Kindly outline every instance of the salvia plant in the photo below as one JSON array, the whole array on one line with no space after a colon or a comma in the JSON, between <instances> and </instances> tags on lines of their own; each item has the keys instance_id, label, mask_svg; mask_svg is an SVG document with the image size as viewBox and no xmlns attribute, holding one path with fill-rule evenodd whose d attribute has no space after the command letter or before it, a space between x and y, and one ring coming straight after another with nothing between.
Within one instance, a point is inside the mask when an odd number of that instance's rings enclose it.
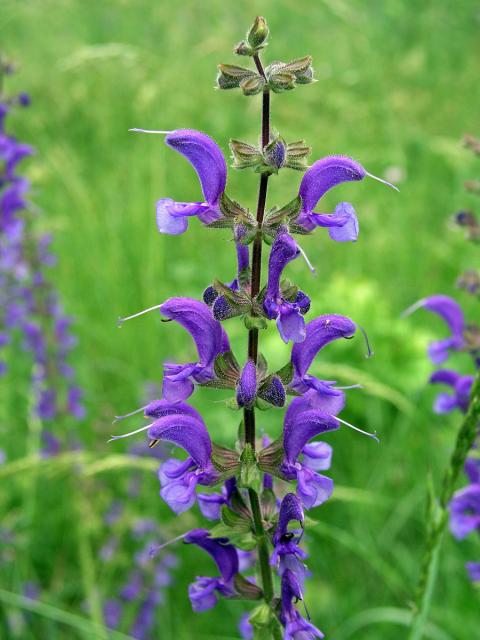
<instances>
[{"instance_id":1,"label":"salvia plant","mask_svg":"<svg viewBox=\"0 0 480 640\"><path fill-rule=\"evenodd\" d=\"M431 361L437 368L428 381L435 385L441 385L449 391L440 391L435 400L433 409L438 415L458 411L465 415L457 435L456 443L437 498L431 487L427 523L427 542L419 579L410 638L416 640L422 638L436 579L438 558L443 537L449 523L452 534L460 540L471 534L480 533L480 459L478 455L480 409L480 325L467 322L462 308L456 300L446 295L433 295L419 301L407 310L406 314L422 308L439 316L448 327L449 335L445 338L431 342L427 352ZM480 239L480 227L476 215L471 211L459 211L454 218L455 223L465 230L467 239L477 243ZM467 270L458 278L457 287L475 296L480 293L480 274L475 270ZM471 364L465 371L443 365L451 355L462 351L470 356ZM467 570L472 581L480 582L480 561L467 563ZM480 155L480 141L467 135L464 142L476 155ZM468 481L467 486L455 492L456 483L463 469ZM468 191L480 193L480 182L469 181L465 184Z\"/></svg>"},{"instance_id":2,"label":"salvia plant","mask_svg":"<svg viewBox=\"0 0 480 640\"><path fill-rule=\"evenodd\" d=\"M55 258L50 251L51 235L37 232L38 211L30 201L30 181L18 171L21 161L34 153L32 147L19 141L6 130L6 122L9 112L18 107L27 107L31 102L26 94L9 97L2 91L2 78L13 71L12 65L0 58L0 301L0 349L10 357L0 360L0 373L8 375L6 359L19 360L18 349L15 350L17 336L21 336L23 350L30 353L32 368L30 396L37 418L51 421L63 415L69 415L76 419L83 419L82 391L75 381L75 372L68 360L69 355L77 341L71 330L71 320L64 312L57 293L49 278L48 270L55 264ZM45 431L46 451L50 453L59 446L54 435Z\"/></svg>"},{"instance_id":3,"label":"salvia plant","mask_svg":"<svg viewBox=\"0 0 480 640\"><path fill-rule=\"evenodd\" d=\"M251 66L218 65L217 87L222 90L239 90L246 96L262 95L261 139L257 144L232 138L230 145L234 169L251 169L259 175L258 201L255 215L227 194L227 164L220 148L208 134L189 129L166 131L136 129L132 131L164 135L167 146L184 156L197 172L204 198L197 202L178 202L166 197L156 202L156 223L160 233L174 235L185 233L193 216L213 232L225 230L233 236L238 267L234 279L226 283L218 279L205 288L202 301L178 296L120 321L157 309L165 321L176 321L191 335L199 355L192 363L164 363L162 397L141 408L149 424L115 439L146 431L151 448L163 440L186 451L186 459L169 458L159 467L160 495L176 514L182 514L197 502L204 518L215 523L212 528L197 528L179 537L186 543L197 546L212 557L219 571L215 577L198 576L188 590L193 610L200 613L213 607L219 598L252 600L257 605L240 621L243 637L305 640L324 635L295 604L304 599L306 551L301 547L307 510L323 504L333 493L333 480L322 473L331 466L332 445L315 439L347 425L376 440L376 435L361 431L338 416L345 406L345 391L334 382L317 379L309 370L319 351L334 340L354 338L357 324L343 315L327 314L305 321L310 308L310 296L284 277L285 267L303 253L296 238L324 227L335 242L357 241L359 226L353 205L342 201L331 214L314 211L323 195L338 184L374 178L361 164L346 156L334 155L306 164L312 149L302 140L288 142L270 127L270 94L280 94L314 82L311 56L264 66L260 56L270 34L264 18L257 18L245 37L234 52L252 62ZM231 430L231 448L213 442L201 414L187 402L197 386L233 391L232 406L244 412L236 438ZM272 371L259 349L260 332L273 320L284 343L293 343L290 360L280 369ZM267 191L271 177L288 168L304 173L297 194L283 206L266 207ZM272 441L257 434L256 409L283 408L293 396L284 415L282 436ZM238 360L232 351L223 323L241 318L248 332L247 358ZM266 283L262 282L262 251L270 247Z\"/></svg>"}]
</instances>

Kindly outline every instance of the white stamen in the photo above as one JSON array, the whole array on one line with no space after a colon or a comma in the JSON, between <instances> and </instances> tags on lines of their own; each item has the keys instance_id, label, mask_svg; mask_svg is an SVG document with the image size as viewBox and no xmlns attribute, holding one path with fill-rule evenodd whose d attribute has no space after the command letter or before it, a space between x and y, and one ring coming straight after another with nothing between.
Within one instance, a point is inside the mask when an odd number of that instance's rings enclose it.
<instances>
[{"instance_id":1,"label":"white stamen","mask_svg":"<svg viewBox=\"0 0 480 640\"><path fill-rule=\"evenodd\" d=\"M372 433L367 432L343 420L337 416L330 416L333 418L352 429L378 442L380 441L377 435L376 436L376 432Z\"/></svg>"},{"instance_id":2,"label":"white stamen","mask_svg":"<svg viewBox=\"0 0 480 640\"><path fill-rule=\"evenodd\" d=\"M130 132L144 133L151 134L162 134L166 135L172 133L172 131L154 130L149 130L138 128L131 128L127 130Z\"/></svg>"},{"instance_id":3,"label":"white stamen","mask_svg":"<svg viewBox=\"0 0 480 640\"><path fill-rule=\"evenodd\" d=\"M308 258L305 252L299 244L297 242L297 246L307 265L312 274L316 275L316 271L312 264Z\"/></svg>"},{"instance_id":4,"label":"white stamen","mask_svg":"<svg viewBox=\"0 0 480 640\"><path fill-rule=\"evenodd\" d=\"M119 327L126 321L140 316L154 310L158 309L162 306L163 302L161 304L150 307L135 314L125 317L121 317L118 319L117 326Z\"/></svg>"},{"instance_id":5,"label":"white stamen","mask_svg":"<svg viewBox=\"0 0 480 640\"><path fill-rule=\"evenodd\" d=\"M425 299L421 299L409 307L401 313L401 317L405 317L412 314L413 312L425 305Z\"/></svg>"},{"instance_id":6,"label":"white stamen","mask_svg":"<svg viewBox=\"0 0 480 640\"><path fill-rule=\"evenodd\" d=\"M128 433L119 435L112 435L108 441L107 440L108 443L113 441L116 440L128 437L136 434L148 429L151 427L151 423L147 425L142 427L138 429Z\"/></svg>"},{"instance_id":7,"label":"white stamen","mask_svg":"<svg viewBox=\"0 0 480 640\"><path fill-rule=\"evenodd\" d=\"M390 187L398 192L400 192L399 188L386 180L369 173L370 172L366 172L366 175L373 179Z\"/></svg>"},{"instance_id":8,"label":"white stamen","mask_svg":"<svg viewBox=\"0 0 480 640\"><path fill-rule=\"evenodd\" d=\"M114 416L114 421L113 419L112 424L114 424L117 422L130 417L136 414L143 412L148 405L139 408L129 413L122 415Z\"/></svg>"},{"instance_id":9,"label":"white stamen","mask_svg":"<svg viewBox=\"0 0 480 640\"><path fill-rule=\"evenodd\" d=\"M149 552L149 556L152 557L158 552L168 546L175 543L176 542L181 540L187 536L190 532L187 532L174 538L160 545L152 547Z\"/></svg>"},{"instance_id":10,"label":"white stamen","mask_svg":"<svg viewBox=\"0 0 480 640\"><path fill-rule=\"evenodd\" d=\"M344 390L356 389L360 389L364 386L358 383L356 384L345 386L336 386L335 389Z\"/></svg>"}]
</instances>

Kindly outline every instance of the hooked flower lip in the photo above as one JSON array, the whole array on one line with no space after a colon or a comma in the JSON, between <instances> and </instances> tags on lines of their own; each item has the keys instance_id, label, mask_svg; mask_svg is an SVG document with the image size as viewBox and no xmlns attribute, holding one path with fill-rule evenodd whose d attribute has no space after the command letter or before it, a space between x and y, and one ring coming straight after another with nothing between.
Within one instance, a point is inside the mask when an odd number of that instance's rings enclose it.
<instances>
[{"instance_id":1,"label":"hooked flower lip","mask_svg":"<svg viewBox=\"0 0 480 640\"><path fill-rule=\"evenodd\" d=\"M200 182L205 201L192 203L176 202L170 198L164 198L157 201L156 210L157 226L160 232L175 235L185 232L188 226L188 217L197 216L204 224L208 224L221 217L219 202L222 195L225 190L227 177L227 165L221 149L211 137L204 133L191 129L181 129L170 131L159 131L140 129L129 129L136 132L165 134L165 143L170 147L185 157L195 170Z\"/></svg>"}]
</instances>

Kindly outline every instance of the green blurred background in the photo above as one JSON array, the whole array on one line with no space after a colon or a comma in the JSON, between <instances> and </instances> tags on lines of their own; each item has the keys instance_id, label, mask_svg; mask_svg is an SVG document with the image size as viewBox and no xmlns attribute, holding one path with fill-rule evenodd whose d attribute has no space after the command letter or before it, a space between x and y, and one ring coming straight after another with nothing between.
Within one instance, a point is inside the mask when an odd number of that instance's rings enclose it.
<instances>
[{"instance_id":1,"label":"green blurred background","mask_svg":"<svg viewBox=\"0 0 480 640\"><path fill-rule=\"evenodd\" d=\"M59 265L51 272L81 340L74 359L88 401L88 419L77 431L85 451L35 463L34 454L39 426L27 421L28 400L19 362L17 376L2 380L1 438L8 457L1 469L0 519L17 536L0 568L0 636L7 638L123 638L98 629L103 601L116 593L131 564L134 551L126 537L107 569L98 552L111 533L102 517L114 498L126 500L126 486L134 466L143 470L141 496L127 501L124 534L135 517L158 518L168 538L201 522L197 509L176 519L159 501L154 461L119 455L128 447L122 443L107 445L112 416L140 405L145 381L160 382L162 360L189 361L194 349L179 327L161 324L155 313L116 328L116 318L158 303L173 295L198 296L214 277L231 280L235 261L226 231L210 232L194 221L188 233L174 238L157 234L154 217L154 200L167 196L186 201L200 197L197 179L186 162L163 145L161 137L129 135L128 128L197 128L214 136L227 155L230 136L255 142L259 134L260 98L213 90L217 63L234 61L232 48L258 13L266 16L272 33L266 61L313 55L318 83L272 98L272 124L288 141L303 137L313 148L313 159L335 152L353 156L373 174L393 178L401 188L400 195L370 180L337 188L326 197L321 210L330 211L341 199L353 202L362 228L357 244L335 244L322 229L301 243L318 270L313 279L301 259L289 267L289 276L313 296L313 314L335 312L348 315L366 329L376 355L367 361L362 340L329 346L317 360L314 373L348 384L361 382L365 389L350 391L344 418L380 434L380 446L346 429L334 435L335 456L331 474L339 488L334 498L311 515L320 523L309 527L307 543L310 552L307 603L313 620L331 640L403 638L423 545L423 525L428 475L437 483L450 453L459 416L437 417L430 412L434 391L425 385L431 369L424 354L428 340L445 332L441 323L422 313L400 320L401 311L422 296L439 292L452 294L457 273L476 264L475 250L451 224L452 212L475 205L463 188L464 180L478 175L478 162L461 145L463 132L478 133L478 77L480 5L473 0L406 1L278 0L242 2L194 2L1 0L0 47L21 66L7 88L29 92L33 106L9 117L10 131L36 147L37 155L24 166L34 185L34 201L43 211L40 226L54 233ZM179 546L181 561L164 605L158 607L155 639L224 639L238 637L236 621L247 606L222 601L212 612L193 616L185 589L194 575L213 575L213 564L197 550ZM458 544L448 536L443 550L438 587L427 636L435 640L469 639L478 637L479 594L468 581L463 562L479 555L472 539ZM194 397L217 441L232 443L238 417L216 400L213 391L201 390ZM256 175L231 171L227 193L248 206L256 204ZM300 174L286 171L270 181L269 204L282 204L297 194ZM273 327L261 335L261 348L273 364L282 365L288 356ZM25 580L38 583L43 605L32 614L21 594ZM246 348L242 324L233 320L227 326L238 354ZM277 436L281 426L281 411L260 416L266 431ZM473 318L475 303L458 293Z\"/></svg>"}]
</instances>

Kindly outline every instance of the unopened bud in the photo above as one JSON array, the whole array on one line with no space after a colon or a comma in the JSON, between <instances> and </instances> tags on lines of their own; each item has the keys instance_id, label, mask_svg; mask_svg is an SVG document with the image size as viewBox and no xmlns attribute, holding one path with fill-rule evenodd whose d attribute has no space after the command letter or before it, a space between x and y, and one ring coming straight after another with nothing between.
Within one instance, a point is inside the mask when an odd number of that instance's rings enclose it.
<instances>
[{"instance_id":1,"label":"unopened bud","mask_svg":"<svg viewBox=\"0 0 480 640\"><path fill-rule=\"evenodd\" d=\"M263 156L265 164L269 166L273 167L278 170L285 165L286 157L286 152L287 146L285 142L281 137L277 137L266 146L263 151Z\"/></svg>"},{"instance_id":2,"label":"unopened bud","mask_svg":"<svg viewBox=\"0 0 480 640\"><path fill-rule=\"evenodd\" d=\"M257 49L263 46L269 34L269 29L265 20L263 17L257 17L254 23L250 29L247 35L247 40L252 48Z\"/></svg>"}]
</instances>

